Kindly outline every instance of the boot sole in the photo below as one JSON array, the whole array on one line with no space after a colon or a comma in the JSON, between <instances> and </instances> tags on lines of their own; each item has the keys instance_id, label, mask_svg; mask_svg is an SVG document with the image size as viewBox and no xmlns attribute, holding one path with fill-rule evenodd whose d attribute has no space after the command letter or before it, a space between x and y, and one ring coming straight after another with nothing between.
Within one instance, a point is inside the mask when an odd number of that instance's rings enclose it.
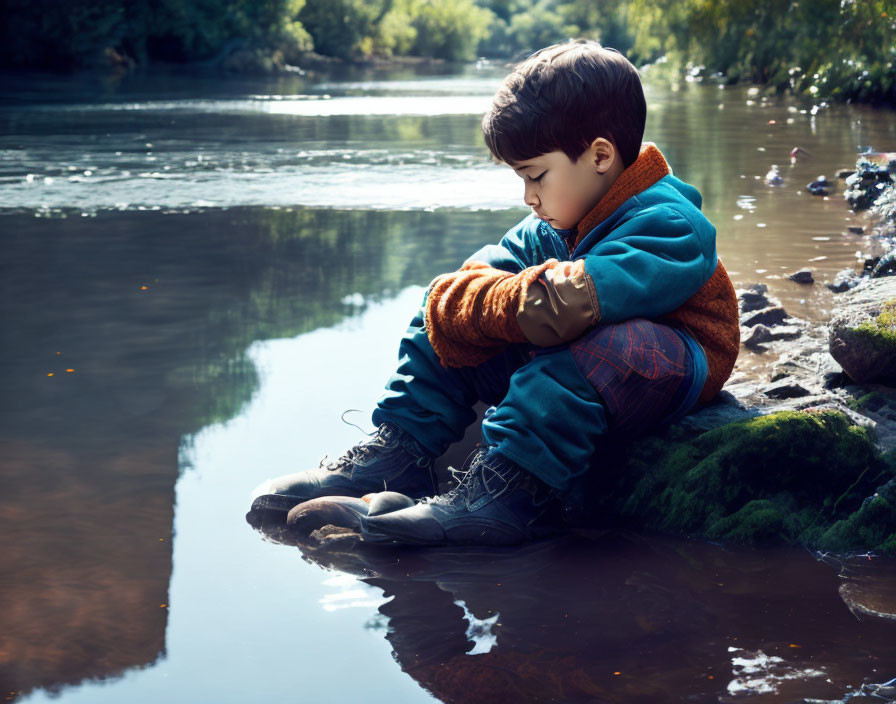
<instances>
[{"instance_id":1,"label":"boot sole","mask_svg":"<svg viewBox=\"0 0 896 704\"><path fill-rule=\"evenodd\" d=\"M489 533L488 527L477 528L462 537L446 529L442 537L427 538L409 528L407 532L394 525L382 530L370 526L367 515L360 518L360 534L365 542L381 544L394 543L410 545L434 547L441 546L458 546L508 547L555 537L565 532L557 527L530 527L526 533L517 535ZM488 539L481 539L488 534Z\"/></svg>"},{"instance_id":2,"label":"boot sole","mask_svg":"<svg viewBox=\"0 0 896 704\"><path fill-rule=\"evenodd\" d=\"M253 502L250 510L254 512L257 511L283 513L288 513L292 508L310 499L301 497L278 494L266 494L256 498Z\"/></svg>"}]
</instances>

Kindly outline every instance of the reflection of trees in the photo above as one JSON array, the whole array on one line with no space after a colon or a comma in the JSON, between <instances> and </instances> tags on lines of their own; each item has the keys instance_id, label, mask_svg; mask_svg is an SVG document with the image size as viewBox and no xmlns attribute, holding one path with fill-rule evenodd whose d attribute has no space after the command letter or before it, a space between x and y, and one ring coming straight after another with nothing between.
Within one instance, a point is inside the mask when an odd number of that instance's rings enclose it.
<instances>
[{"instance_id":1,"label":"reflection of trees","mask_svg":"<svg viewBox=\"0 0 896 704\"><path fill-rule=\"evenodd\" d=\"M895 652L892 623L878 620L857 621L838 596L837 572L798 550L756 552L606 533L574 537L503 550L481 549L394 550L355 545L345 550L300 544L304 556L327 567L352 572L393 598L378 609L389 620L386 634L400 668L441 701L471 703L510 699L523 702L632 702L729 701L727 686L734 678L733 658L761 651L784 661L752 676L779 688L783 702L810 697L837 699L869 677L885 680L894 674L880 670L876 663L891 662ZM469 654L474 647L460 601L479 620L500 614L491 630L497 641L489 651ZM824 671L823 678L799 673L806 670Z\"/></svg>"},{"instance_id":2,"label":"reflection of trees","mask_svg":"<svg viewBox=\"0 0 896 704\"><path fill-rule=\"evenodd\" d=\"M382 150L385 158L387 149L392 163L398 160L395 154L412 150L453 151L475 155L483 163L489 163L490 158L481 138L480 115L398 115L386 117L364 115L335 115L327 117L271 114L264 115L264 130L259 131L259 114L224 113L180 117L177 124L190 131L192 143L201 145L206 157L220 158L226 168L232 160L238 170L242 166L240 151L252 147L250 163L260 170L267 166L266 159L275 159L278 165L291 165L288 154L313 150ZM160 135L155 139L170 139L171 116L168 112L145 110L138 116L109 114L87 115L88 129L107 132L111 143L128 145L142 134ZM28 139L35 149L42 150L47 129L58 129L58 116L52 112L44 115L30 111L24 118L18 113L0 114L0 129L21 139ZM47 90L63 90L55 83L46 79L40 86ZM295 159L297 166L315 165L306 155ZM320 157L321 163L333 164L334 156L326 154ZM172 140L172 150L182 148L178 140ZM86 131L83 126L73 126L79 135ZM119 98L113 93L104 97L114 100ZM280 86L263 86L273 90ZM94 87L85 84L84 91Z\"/></svg>"},{"instance_id":3,"label":"reflection of trees","mask_svg":"<svg viewBox=\"0 0 896 704\"><path fill-rule=\"evenodd\" d=\"M171 559L170 543L179 440L209 423L230 419L253 394L259 381L245 350L255 340L294 335L337 323L358 310L354 303L342 303L347 294L360 293L363 300L377 299L457 266L481 242L494 240L516 218L516 213L411 213L244 209L180 215L152 213L101 213L97 218L39 219L26 215L5 215L0 308L7 330L0 343L4 393L0 428L0 533L0 579L6 611L0 633L0 679L7 692L59 686L149 663L163 653Z\"/></svg>"},{"instance_id":4,"label":"reflection of trees","mask_svg":"<svg viewBox=\"0 0 896 704\"><path fill-rule=\"evenodd\" d=\"M0 631L0 681L5 697L12 692L24 693L36 687L60 688L63 684L114 675L129 667L153 663L164 654L171 552L171 527L173 518L175 449L170 441L149 436L130 447L86 448L74 436L67 441L57 438L53 449L35 439L27 441L12 439L4 432L0 445L3 490L0 496L0 530L4 536L0 553L0 590L4 602L3 627Z\"/></svg>"}]
</instances>

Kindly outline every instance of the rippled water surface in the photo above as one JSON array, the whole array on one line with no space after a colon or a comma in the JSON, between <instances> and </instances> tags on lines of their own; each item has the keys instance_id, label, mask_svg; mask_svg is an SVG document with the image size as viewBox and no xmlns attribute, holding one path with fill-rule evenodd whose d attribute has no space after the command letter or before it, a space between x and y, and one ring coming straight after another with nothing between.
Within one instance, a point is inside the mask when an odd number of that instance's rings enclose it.
<instances>
[{"instance_id":1,"label":"rippled water surface","mask_svg":"<svg viewBox=\"0 0 896 704\"><path fill-rule=\"evenodd\" d=\"M838 700L864 683L896 678L893 566L867 559L842 564L795 550L747 551L613 534L587 534L513 550L357 551L322 554L282 545L244 522L250 490L265 478L310 466L354 443L360 434L340 414L368 428L367 415L395 362L396 342L428 282L525 216L521 182L507 168L490 163L478 122L501 78L500 67L425 73L409 69L228 81L175 74L130 77L123 80L5 76L0 91L0 304L6 331L0 344L4 397L0 412L0 588L4 605L0 642L0 692L22 701L109 702L292 700L466 702L512 696L522 701L657 702ZM820 283L855 261L868 244L846 228L864 222L840 198L818 199L804 192L805 183L853 163L859 146L896 151L896 115L853 105L823 109L784 100L762 100L741 88L648 82L648 139L658 144L678 176L701 188L705 211L718 228L719 253L737 285L763 280L793 315L823 321L833 297L823 286L801 287L784 275L808 265ZM771 188L761 180L772 164L780 164L785 185ZM811 155L792 165L788 154L795 145Z\"/></svg>"}]
</instances>

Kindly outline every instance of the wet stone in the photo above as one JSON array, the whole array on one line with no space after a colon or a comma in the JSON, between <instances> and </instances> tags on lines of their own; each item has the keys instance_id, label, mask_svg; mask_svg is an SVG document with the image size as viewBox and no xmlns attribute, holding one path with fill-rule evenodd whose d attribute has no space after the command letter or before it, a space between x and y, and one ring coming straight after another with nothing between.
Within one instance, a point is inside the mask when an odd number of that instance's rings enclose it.
<instances>
[{"instance_id":1,"label":"wet stone","mask_svg":"<svg viewBox=\"0 0 896 704\"><path fill-rule=\"evenodd\" d=\"M744 339L744 345L749 348L753 348L771 342L782 340L792 340L798 338L802 335L802 331L798 326L792 325L780 326L771 328L763 324L759 324L754 326Z\"/></svg>"},{"instance_id":2,"label":"wet stone","mask_svg":"<svg viewBox=\"0 0 896 704\"><path fill-rule=\"evenodd\" d=\"M770 330L772 340L793 340L799 338L802 334L802 330L799 326L793 325L784 325L780 326L776 326Z\"/></svg>"},{"instance_id":3,"label":"wet stone","mask_svg":"<svg viewBox=\"0 0 896 704\"><path fill-rule=\"evenodd\" d=\"M821 196L827 196L832 194L835 186L833 182L829 181L824 175L820 175L817 179L806 186L807 191L814 195Z\"/></svg>"},{"instance_id":4,"label":"wet stone","mask_svg":"<svg viewBox=\"0 0 896 704\"><path fill-rule=\"evenodd\" d=\"M789 380L785 380L767 387L762 392L770 398L782 399L791 398L797 398L811 395L810 391L801 385L793 382Z\"/></svg>"},{"instance_id":5,"label":"wet stone","mask_svg":"<svg viewBox=\"0 0 896 704\"><path fill-rule=\"evenodd\" d=\"M851 209L855 211L868 210L875 200L859 189L851 189L846 191L844 195Z\"/></svg>"},{"instance_id":6,"label":"wet stone","mask_svg":"<svg viewBox=\"0 0 896 704\"><path fill-rule=\"evenodd\" d=\"M853 288L860 282L862 277L852 268L846 268L836 274L833 282L827 284L827 288L836 293L841 293Z\"/></svg>"},{"instance_id":7,"label":"wet stone","mask_svg":"<svg viewBox=\"0 0 896 704\"><path fill-rule=\"evenodd\" d=\"M814 279L811 270L805 268L788 275L789 279L801 284L814 284Z\"/></svg>"},{"instance_id":8,"label":"wet stone","mask_svg":"<svg viewBox=\"0 0 896 704\"><path fill-rule=\"evenodd\" d=\"M756 324L743 340L743 345L749 349L759 349L765 343L771 341L772 337L770 328L763 324Z\"/></svg>"},{"instance_id":9,"label":"wet stone","mask_svg":"<svg viewBox=\"0 0 896 704\"><path fill-rule=\"evenodd\" d=\"M762 309L767 306L769 302L767 298L763 293L759 293L752 291L746 291L741 296L741 311L744 313Z\"/></svg>"},{"instance_id":10,"label":"wet stone","mask_svg":"<svg viewBox=\"0 0 896 704\"><path fill-rule=\"evenodd\" d=\"M884 167L872 163L862 157L857 163L857 171L845 179L846 190L844 195L851 208L855 211L864 210L875 207L877 201L888 189L892 191L893 180L890 165Z\"/></svg>"},{"instance_id":11,"label":"wet stone","mask_svg":"<svg viewBox=\"0 0 896 704\"><path fill-rule=\"evenodd\" d=\"M313 541L315 541L322 546L343 548L353 545L359 541L360 537L357 532L349 528L330 525L326 525L312 532L309 537Z\"/></svg>"},{"instance_id":12,"label":"wet stone","mask_svg":"<svg viewBox=\"0 0 896 704\"><path fill-rule=\"evenodd\" d=\"M830 390L841 388L850 383L848 375L841 371L837 371L833 372L826 372L823 377L823 389Z\"/></svg>"},{"instance_id":13,"label":"wet stone","mask_svg":"<svg viewBox=\"0 0 896 704\"><path fill-rule=\"evenodd\" d=\"M740 308L742 313L758 310L769 306L770 302L766 294L768 290L767 285L759 283L754 283L749 285L746 289L738 291L737 294L740 301Z\"/></svg>"},{"instance_id":14,"label":"wet stone","mask_svg":"<svg viewBox=\"0 0 896 704\"><path fill-rule=\"evenodd\" d=\"M744 318L740 323L747 327L752 327L756 325L761 324L768 326L781 325L789 316L782 306L771 306L760 310Z\"/></svg>"},{"instance_id":15,"label":"wet stone","mask_svg":"<svg viewBox=\"0 0 896 704\"><path fill-rule=\"evenodd\" d=\"M775 364L769 379L772 382L798 375L805 375L811 373L805 367L794 361L790 360L785 360Z\"/></svg>"}]
</instances>

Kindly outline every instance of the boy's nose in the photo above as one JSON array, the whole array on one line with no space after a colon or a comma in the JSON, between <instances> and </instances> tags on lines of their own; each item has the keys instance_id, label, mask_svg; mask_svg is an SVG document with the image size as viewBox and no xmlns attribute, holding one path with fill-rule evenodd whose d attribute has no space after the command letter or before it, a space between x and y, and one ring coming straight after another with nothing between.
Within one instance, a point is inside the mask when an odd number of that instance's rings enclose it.
<instances>
[{"instance_id":1,"label":"boy's nose","mask_svg":"<svg viewBox=\"0 0 896 704\"><path fill-rule=\"evenodd\" d=\"M540 200L535 192L535 184L526 183L524 193L524 201L527 206L534 208L540 206Z\"/></svg>"}]
</instances>

